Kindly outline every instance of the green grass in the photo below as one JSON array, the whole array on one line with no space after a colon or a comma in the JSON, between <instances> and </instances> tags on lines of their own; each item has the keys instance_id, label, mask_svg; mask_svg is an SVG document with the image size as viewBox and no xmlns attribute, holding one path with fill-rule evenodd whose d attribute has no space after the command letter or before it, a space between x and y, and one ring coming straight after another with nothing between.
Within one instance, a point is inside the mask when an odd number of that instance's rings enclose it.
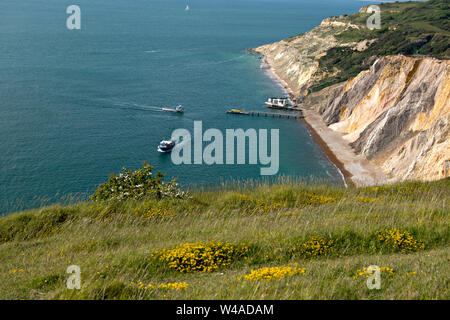
<instances>
[{"instance_id":1,"label":"green grass","mask_svg":"<svg viewBox=\"0 0 450 320\"><path fill-rule=\"evenodd\" d=\"M391 186L351 189L324 185L308 186L287 181L272 185L241 186L234 191L230 186L222 190L193 192L191 198L184 200L131 200L119 202L86 202L64 207L58 205L11 215L0 219L0 299L448 299L449 221L450 179L427 183L410 182ZM181 273L156 258L152 253L159 249L170 249L182 243L193 242L209 243L213 241L248 245L248 253L213 272L195 273ZM241 277L258 268L284 265L305 267L307 273L272 281L243 281ZM358 270L371 265L393 268L395 272L391 275L382 273L382 290L368 290L363 277L354 278ZM378 238L379 231L396 228L405 231L422 247L389 246ZM74 264L81 267L82 290L68 290L65 285L67 267ZM190 287L180 290L155 289L147 290L131 285L140 281L145 284L186 282ZM309 254L304 245L313 237L332 243L329 249L319 254Z\"/></svg>"}]
</instances>

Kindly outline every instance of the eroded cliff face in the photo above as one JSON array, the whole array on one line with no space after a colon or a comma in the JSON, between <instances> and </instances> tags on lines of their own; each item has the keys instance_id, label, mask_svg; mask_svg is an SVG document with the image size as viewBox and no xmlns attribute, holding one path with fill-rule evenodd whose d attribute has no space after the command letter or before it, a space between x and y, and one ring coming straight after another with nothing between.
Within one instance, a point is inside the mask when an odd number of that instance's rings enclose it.
<instances>
[{"instance_id":1,"label":"eroded cliff face","mask_svg":"<svg viewBox=\"0 0 450 320\"><path fill-rule=\"evenodd\" d=\"M340 132L357 154L362 154L373 163L382 168L386 174L389 182L408 180L434 180L444 178L448 174L443 167L450 164L450 60L439 60L431 58L413 58L400 55L383 57L375 60L371 68L362 72L356 77L313 93L308 93L307 89L315 84L317 80L329 75L323 74L318 67L317 58L324 54L330 48L336 45L337 41L333 34L347 28L357 28L358 26L335 24L340 21L327 19L318 27L302 36L294 39L260 47L255 50L264 55L277 73L291 88L305 107L315 109L323 118L329 128ZM345 45L360 47L364 51L363 44L346 43Z\"/></svg>"},{"instance_id":2,"label":"eroded cliff face","mask_svg":"<svg viewBox=\"0 0 450 320\"><path fill-rule=\"evenodd\" d=\"M446 174L444 169L445 163L450 160L450 61L443 61L430 58L412 58L401 56L389 56L378 59L369 70L362 72L356 77L344 83L327 88L322 92L313 93L306 98L305 103L318 111L331 129L341 132L355 152L366 156L369 160L383 169L391 182L414 179L423 180L432 180L444 178Z\"/></svg>"},{"instance_id":3,"label":"eroded cliff face","mask_svg":"<svg viewBox=\"0 0 450 320\"><path fill-rule=\"evenodd\" d=\"M367 44L377 40L367 40L359 42L351 42L339 41L335 36L349 29L359 29L361 26L340 21L335 17L331 17L326 19L317 27L302 35L286 39L279 42L258 47L253 50L265 56L271 66L274 67L279 76L286 82L291 90L297 95L303 95L305 90L317 83L322 79L333 75L333 72L326 72L320 69L318 60L331 48L338 46L343 47L351 47L361 51L367 49Z\"/></svg>"}]
</instances>

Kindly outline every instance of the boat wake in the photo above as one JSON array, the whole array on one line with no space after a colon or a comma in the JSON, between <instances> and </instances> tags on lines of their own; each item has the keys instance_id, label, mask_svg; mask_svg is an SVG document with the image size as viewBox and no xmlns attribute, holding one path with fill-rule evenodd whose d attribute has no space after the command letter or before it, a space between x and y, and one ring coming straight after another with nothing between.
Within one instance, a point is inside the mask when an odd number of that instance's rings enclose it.
<instances>
[{"instance_id":1,"label":"boat wake","mask_svg":"<svg viewBox=\"0 0 450 320\"><path fill-rule=\"evenodd\" d=\"M109 108L116 108L126 110L148 111L161 112L162 112L162 107L158 106L149 105L130 102L121 101L115 100L111 100L107 101L103 100L103 102L110 104L106 107Z\"/></svg>"},{"instance_id":2,"label":"boat wake","mask_svg":"<svg viewBox=\"0 0 450 320\"><path fill-rule=\"evenodd\" d=\"M213 65L217 64L221 64L230 62L235 61L247 56L246 53L245 55L241 55L233 58L217 61L207 63L203 63L207 65L209 64L213 64Z\"/></svg>"},{"instance_id":3,"label":"boat wake","mask_svg":"<svg viewBox=\"0 0 450 320\"><path fill-rule=\"evenodd\" d=\"M194 68L199 66L216 65L223 64L235 61L247 56L246 53L245 55L241 55L233 58L215 61L206 62L200 63L196 63L192 64L184 65L184 68ZM176 67L177 65L173 64L175 65L171 65L170 67Z\"/></svg>"}]
</instances>

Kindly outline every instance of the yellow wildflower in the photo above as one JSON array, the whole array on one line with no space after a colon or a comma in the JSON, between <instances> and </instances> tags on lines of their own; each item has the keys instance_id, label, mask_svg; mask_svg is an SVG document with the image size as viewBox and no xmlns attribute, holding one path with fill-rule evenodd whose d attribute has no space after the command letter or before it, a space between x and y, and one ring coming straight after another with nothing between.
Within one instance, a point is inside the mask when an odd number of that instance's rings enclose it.
<instances>
[{"instance_id":1,"label":"yellow wildflower","mask_svg":"<svg viewBox=\"0 0 450 320\"><path fill-rule=\"evenodd\" d=\"M266 267L259 269L253 270L248 274L243 277L246 281L253 281L262 280L267 281L274 280L278 280L298 274L305 274L306 270L305 268L292 267L288 266L282 266L278 267Z\"/></svg>"},{"instance_id":2,"label":"yellow wildflower","mask_svg":"<svg viewBox=\"0 0 450 320\"><path fill-rule=\"evenodd\" d=\"M408 231L395 228L393 229L386 229L378 232L377 236L379 240L391 247L397 249L401 251L408 252L416 251L424 248L423 242L415 240L411 234Z\"/></svg>"},{"instance_id":3,"label":"yellow wildflower","mask_svg":"<svg viewBox=\"0 0 450 320\"><path fill-rule=\"evenodd\" d=\"M247 245L243 244L235 244L212 241L208 243L183 243L171 249L163 249L155 251L154 255L159 261L167 263L168 267L184 273L189 272L209 272L218 270L221 267L225 267L231 264L233 260L245 257L249 250Z\"/></svg>"}]
</instances>

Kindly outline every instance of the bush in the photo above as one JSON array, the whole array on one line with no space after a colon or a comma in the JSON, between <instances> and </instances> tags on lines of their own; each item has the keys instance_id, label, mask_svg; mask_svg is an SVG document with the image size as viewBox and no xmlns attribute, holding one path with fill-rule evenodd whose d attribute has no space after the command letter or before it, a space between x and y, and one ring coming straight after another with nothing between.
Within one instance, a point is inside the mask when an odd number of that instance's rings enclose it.
<instances>
[{"instance_id":1,"label":"bush","mask_svg":"<svg viewBox=\"0 0 450 320\"><path fill-rule=\"evenodd\" d=\"M7 242L14 239L19 240L24 240L47 236L57 232L62 225L75 217L77 211L73 208L65 208L57 206L45 208L37 212L30 212L18 215L13 215L0 220L0 243Z\"/></svg>"},{"instance_id":2,"label":"bush","mask_svg":"<svg viewBox=\"0 0 450 320\"><path fill-rule=\"evenodd\" d=\"M112 200L143 199L141 198L153 197L158 199L165 198L187 198L187 193L179 189L175 178L166 184L164 181L164 175L160 172L153 176L153 167L144 161L143 167L139 170L133 171L124 167L119 175L112 174L108 181L99 186L95 192L90 198L95 201Z\"/></svg>"},{"instance_id":3,"label":"bush","mask_svg":"<svg viewBox=\"0 0 450 320\"><path fill-rule=\"evenodd\" d=\"M207 272L216 271L220 268L229 266L234 261L247 256L249 249L247 245L243 243L239 244L227 243L212 241L208 243L183 243L171 249L163 249L155 251L154 255L159 261L167 263L168 267L176 270L182 273L199 272Z\"/></svg>"},{"instance_id":4,"label":"bush","mask_svg":"<svg viewBox=\"0 0 450 320\"><path fill-rule=\"evenodd\" d=\"M409 252L413 252L424 248L424 243L415 239L407 230L402 230L396 228L392 229L387 229L379 231L377 235L380 242L397 251L408 253Z\"/></svg>"},{"instance_id":5,"label":"bush","mask_svg":"<svg viewBox=\"0 0 450 320\"><path fill-rule=\"evenodd\" d=\"M254 281L263 280L263 281L280 280L298 274L305 275L306 269L302 268L287 266L282 266L278 267L266 267L259 269L253 270L248 274L242 277L245 281Z\"/></svg>"},{"instance_id":6,"label":"bush","mask_svg":"<svg viewBox=\"0 0 450 320\"><path fill-rule=\"evenodd\" d=\"M309 258L320 256L327 255L333 246L334 242L333 240L326 240L322 238L314 236L307 241L301 244L295 251L299 252L302 256Z\"/></svg>"}]
</instances>

